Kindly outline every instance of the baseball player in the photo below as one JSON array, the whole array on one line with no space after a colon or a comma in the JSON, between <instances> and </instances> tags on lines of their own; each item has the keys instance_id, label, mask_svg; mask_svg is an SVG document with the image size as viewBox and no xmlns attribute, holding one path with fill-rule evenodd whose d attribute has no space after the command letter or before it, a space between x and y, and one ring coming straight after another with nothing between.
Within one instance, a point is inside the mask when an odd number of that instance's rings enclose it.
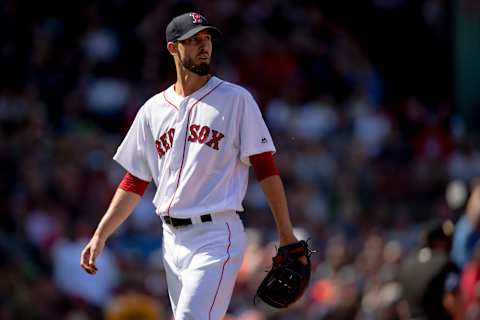
<instances>
[{"instance_id":1,"label":"baseball player","mask_svg":"<svg viewBox=\"0 0 480 320\"><path fill-rule=\"evenodd\" d=\"M196 319L202 320L221 319L226 314L236 278L245 251L245 232L238 213L243 211L242 202L246 193L249 167L252 166L270 205L277 227L280 246L297 242L292 229L284 189L272 156L275 151L272 139L254 99L246 89L211 75L209 69L212 52L212 36L219 35L219 29L208 24L205 17L197 13L187 13L174 18L166 28L167 48L175 63L177 79L173 85L151 98L142 106L128 132L113 158L127 171L93 236L81 254L81 266L89 273L94 274L98 271L95 262L108 238L131 213L141 198L149 182L153 180L157 188L153 201L157 214L163 222L163 250L168 289L175 320Z\"/></svg>"}]
</instances>

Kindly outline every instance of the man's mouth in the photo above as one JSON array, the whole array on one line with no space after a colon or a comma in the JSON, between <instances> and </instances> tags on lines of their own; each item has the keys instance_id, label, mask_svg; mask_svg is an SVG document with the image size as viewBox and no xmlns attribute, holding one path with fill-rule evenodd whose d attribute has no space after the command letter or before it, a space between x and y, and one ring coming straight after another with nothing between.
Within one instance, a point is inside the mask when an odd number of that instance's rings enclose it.
<instances>
[{"instance_id":1,"label":"man's mouth","mask_svg":"<svg viewBox=\"0 0 480 320\"><path fill-rule=\"evenodd\" d=\"M198 57L200 58L199 59L203 60L207 60L209 59L209 55L205 53L202 54L201 53Z\"/></svg>"}]
</instances>

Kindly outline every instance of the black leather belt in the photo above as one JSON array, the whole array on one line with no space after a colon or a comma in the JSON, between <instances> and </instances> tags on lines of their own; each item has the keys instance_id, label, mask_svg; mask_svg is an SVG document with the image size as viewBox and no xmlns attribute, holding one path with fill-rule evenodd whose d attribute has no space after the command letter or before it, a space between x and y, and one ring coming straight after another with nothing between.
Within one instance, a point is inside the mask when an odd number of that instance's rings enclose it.
<instances>
[{"instance_id":1,"label":"black leather belt","mask_svg":"<svg viewBox=\"0 0 480 320\"><path fill-rule=\"evenodd\" d=\"M168 224L174 226L172 227L177 227L190 225L193 223L191 218L176 218L168 216L163 216L164 221ZM212 217L211 214L200 215L200 219L202 223L204 222L208 222L212 221Z\"/></svg>"}]
</instances>

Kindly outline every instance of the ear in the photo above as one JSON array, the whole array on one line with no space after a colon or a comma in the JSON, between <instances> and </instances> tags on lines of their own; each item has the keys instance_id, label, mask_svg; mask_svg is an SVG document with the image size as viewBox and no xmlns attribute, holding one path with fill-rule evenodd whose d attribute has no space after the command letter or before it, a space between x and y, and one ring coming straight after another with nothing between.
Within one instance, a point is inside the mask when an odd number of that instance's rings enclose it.
<instances>
[{"instance_id":1,"label":"ear","mask_svg":"<svg viewBox=\"0 0 480 320\"><path fill-rule=\"evenodd\" d=\"M176 55L177 53L177 48L174 42L168 42L167 45L167 49L171 55Z\"/></svg>"}]
</instances>

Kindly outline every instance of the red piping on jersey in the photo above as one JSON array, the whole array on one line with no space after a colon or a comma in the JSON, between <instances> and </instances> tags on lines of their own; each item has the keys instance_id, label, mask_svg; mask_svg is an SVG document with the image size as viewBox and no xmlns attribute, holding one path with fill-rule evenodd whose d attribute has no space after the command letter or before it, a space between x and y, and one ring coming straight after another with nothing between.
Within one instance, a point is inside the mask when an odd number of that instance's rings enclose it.
<instances>
[{"instance_id":1,"label":"red piping on jersey","mask_svg":"<svg viewBox=\"0 0 480 320\"><path fill-rule=\"evenodd\" d=\"M228 239L227 254L227 258L223 264L220 278L216 291L214 298L209 311L209 320L211 319L211 313L218 294L221 283L223 278L224 270L226 265L230 259L230 255L231 237L231 231L228 223L226 223L226 224L228 231Z\"/></svg>"},{"instance_id":2,"label":"red piping on jersey","mask_svg":"<svg viewBox=\"0 0 480 320\"><path fill-rule=\"evenodd\" d=\"M174 107L177 111L179 110L178 107L168 100L166 96L165 91L163 93L164 100L169 104Z\"/></svg>"},{"instance_id":3,"label":"red piping on jersey","mask_svg":"<svg viewBox=\"0 0 480 320\"><path fill-rule=\"evenodd\" d=\"M184 163L186 146L187 142L189 123L190 125L190 117L192 109L203 99L207 96L217 88L224 82L222 81L194 103L190 108L188 111L188 118L186 131L184 145L182 156L182 160L176 186L174 193L168 207L167 212L168 217L170 214L170 209L176 194L179 185L180 179L182 172Z\"/></svg>"}]
</instances>

